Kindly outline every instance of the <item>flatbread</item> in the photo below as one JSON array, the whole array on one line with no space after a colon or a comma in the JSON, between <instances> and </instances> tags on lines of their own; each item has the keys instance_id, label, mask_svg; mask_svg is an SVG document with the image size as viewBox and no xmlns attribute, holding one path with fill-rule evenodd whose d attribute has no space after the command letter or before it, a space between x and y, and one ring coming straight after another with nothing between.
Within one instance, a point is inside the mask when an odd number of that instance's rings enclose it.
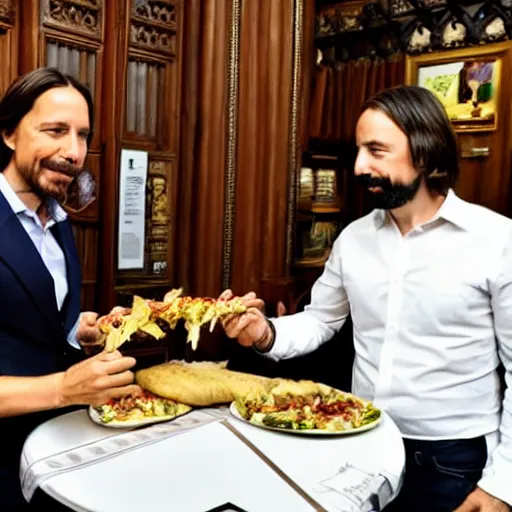
<instances>
[{"instance_id":1,"label":"flatbread","mask_svg":"<svg viewBox=\"0 0 512 512\"><path fill-rule=\"evenodd\" d=\"M212 362L197 362L187 363L183 361L172 361L137 371L135 378L137 383L143 388L162 397L193 406L206 406L233 402L237 397L255 393L263 393L267 391L274 385L272 379L245 373L232 371L225 368L225 364L220 364Z\"/></svg>"}]
</instances>

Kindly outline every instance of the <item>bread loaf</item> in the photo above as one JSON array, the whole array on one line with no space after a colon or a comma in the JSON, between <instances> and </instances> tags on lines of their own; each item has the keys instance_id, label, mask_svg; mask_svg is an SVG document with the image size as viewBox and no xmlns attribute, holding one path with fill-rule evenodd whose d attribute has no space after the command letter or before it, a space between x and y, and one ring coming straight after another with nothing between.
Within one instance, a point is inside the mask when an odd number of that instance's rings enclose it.
<instances>
[{"instance_id":1,"label":"bread loaf","mask_svg":"<svg viewBox=\"0 0 512 512\"><path fill-rule=\"evenodd\" d=\"M136 374L136 381L142 388L162 397L193 406L207 406L232 402L239 396L245 396L249 394L268 391L272 386L273 381L268 378L245 373L227 370L223 363L203 362L197 362L187 363L183 361L172 361L148 368L139 370Z\"/></svg>"}]
</instances>

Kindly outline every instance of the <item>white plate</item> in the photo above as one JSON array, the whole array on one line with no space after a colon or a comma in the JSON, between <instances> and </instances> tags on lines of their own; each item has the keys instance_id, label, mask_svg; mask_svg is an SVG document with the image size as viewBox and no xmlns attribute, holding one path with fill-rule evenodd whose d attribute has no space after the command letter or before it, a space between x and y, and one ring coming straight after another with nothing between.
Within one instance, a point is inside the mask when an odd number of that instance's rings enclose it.
<instances>
[{"instance_id":1,"label":"white plate","mask_svg":"<svg viewBox=\"0 0 512 512\"><path fill-rule=\"evenodd\" d=\"M166 416L150 417L138 420L122 421L113 421L106 423L102 422L100 415L93 407L89 407L88 414L91 420L95 423L104 427L121 429L126 428L134 428L146 425L163 422L170 421L183 416L192 411L188 411L180 415L174 416Z\"/></svg>"},{"instance_id":2,"label":"white plate","mask_svg":"<svg viewBox=\"0 0 512 512\"><path fill-rule=\"evenodd\" d=\"M381 416L375 421L369 424L353 429L341 431L331 431L315 429L306 429L300 430L275 427L253 423L242 417L236 408L235 402L232 402L229 409L231 414L236 418L251 425L265 429L286 433L304 435L334 436L343 435L350 435L367 431L374 428L380 424L382 416Z\"/></svg>"}]
</instances>

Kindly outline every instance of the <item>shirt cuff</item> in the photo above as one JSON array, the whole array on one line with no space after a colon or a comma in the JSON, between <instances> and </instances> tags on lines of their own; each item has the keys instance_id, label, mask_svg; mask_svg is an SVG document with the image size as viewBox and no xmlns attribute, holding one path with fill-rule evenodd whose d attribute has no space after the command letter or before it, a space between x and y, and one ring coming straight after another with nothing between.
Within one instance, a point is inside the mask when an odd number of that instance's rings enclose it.
<instances>
[{"instance_id":1,"label":"shirt cuff","mask_svg":"<svg viewBox=\"0 0 512 512\"><path fill-rule=\"evenodd\" d=\"M510 487L510 481L506 482L504 477L483 477L478 483L478 487L490 495L500 500L508 505L512 507L512 493Z\"/></svg>"},{"instance_id":2,"label":"shirt cuff","mask_svg":"<svg viewBox=\"0 0 512 512\"><path fill-rule=\"evenodd\" d=\"M499 444L492 455L491 463L484 469L483 475L477 486L490 495L502 501L512 507L512 488L510 484L510 468L508 463L500 458L500 445Z\"/></svg>"},{"instance_id":3,"label":"shirt cuff","mask_svg":"<svg viewBox=\"0 0 512 512\"><path fill-rule=\"evenodd\" d=\"M77 334L80 318L80 314L79 316L73 327L68 334L67 339L68 344L73 347L79 350L81 350L81 348L78 342L77 338Z\"/></svg>"}]
</instances>

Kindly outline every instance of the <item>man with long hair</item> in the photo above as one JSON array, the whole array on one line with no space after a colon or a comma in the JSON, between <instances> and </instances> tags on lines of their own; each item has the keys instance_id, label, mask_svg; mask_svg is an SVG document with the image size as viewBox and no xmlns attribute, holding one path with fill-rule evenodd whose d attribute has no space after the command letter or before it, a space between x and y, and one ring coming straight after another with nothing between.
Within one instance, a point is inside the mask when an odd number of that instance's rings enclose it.
<instances>
[{"instance_id":1,"label":"man with long hair","mask_svg":"<svg viewBox=\"0 0 512 512\"><path fill-rule=\"evenodd\" d=\"M83 168L93 127L93 104L89 91L75 79L50 68L40 68L19 78L8 89L0 102L0 279L2 289L0 305L0 511L23 510L28 507L22 496L18 476L20 455L26 437L34 427L64 408L82 405L104 403L111 398L140 391L133 383L133 373L129 370L135 363L134 358L124 357L119 353L102 354L86 359L82 357L78 340L95 339L98 335L95 313L80 314L81 273L71 225L61 204L68 200L69 191Z\"/></svg>"},{"instance_id":2,"label":"man with long hair","mask_svg":"<svg viewBox=\"0 0 512 512\"><path fill-rule=\"evenodd\" d=\"M452 190L459 172L456 138L442 105L427 89L403 86L381 92L364 104L356 129L358 152L354 172L373 199L377 209L347 226L338 237L322 274L313 286L310 304L301 313L268 320L261 311L261 302L251 294L245 297L251 307L244 315L223 319L225 332L244 346L251 346L275 360L289 358L313 351L339 331L350 313L354 329L355 355L352 392L373 402L392 417L405 439L406 469L403 489L389 510L408 512L506 512L512 504L512 406L510 390L512 365L512 220L458 198ZM498 370L500 359L506 370L507 389L503 399ZM228 299L233 294L227 289L221 296Z\"/></svg>"}]
</instances>

